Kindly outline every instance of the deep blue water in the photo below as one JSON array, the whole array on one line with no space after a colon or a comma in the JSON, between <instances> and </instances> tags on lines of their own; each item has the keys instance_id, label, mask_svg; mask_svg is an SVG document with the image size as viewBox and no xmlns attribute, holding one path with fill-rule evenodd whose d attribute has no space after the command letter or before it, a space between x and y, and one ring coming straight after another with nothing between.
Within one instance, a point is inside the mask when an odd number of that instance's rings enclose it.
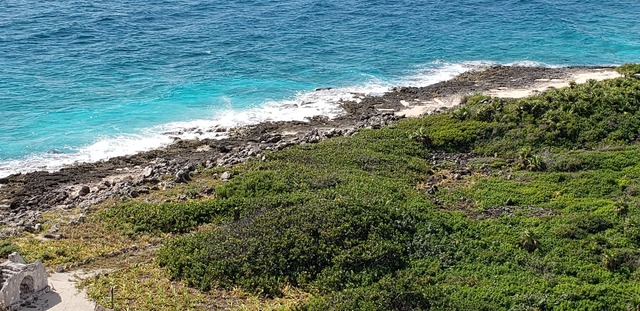
<instances>
[{"instance_id":1,"label":"deep blue water","mask_svg":"<svg viewBox=\"0 0 640 311\"><path fill-rule=\"evenodd\" d=\"M0 175L40 168L54 169L65 163L96 160L159 146L172 140L163 133L185 128L240 124L269 119L297 119L316 114L336 114L335 100L353 91L378 93L395 84L423 85L436 82L481 63L521 63L560 66L571 65L606 65L640 61L640 0L546 0L424 0L420 1L380 0L200 1L196 0L150 1L115 0L111 1L46 1L0 0ZM338 87L329 92L312 92L316 87Z\"/></svg>"}]
</instances>

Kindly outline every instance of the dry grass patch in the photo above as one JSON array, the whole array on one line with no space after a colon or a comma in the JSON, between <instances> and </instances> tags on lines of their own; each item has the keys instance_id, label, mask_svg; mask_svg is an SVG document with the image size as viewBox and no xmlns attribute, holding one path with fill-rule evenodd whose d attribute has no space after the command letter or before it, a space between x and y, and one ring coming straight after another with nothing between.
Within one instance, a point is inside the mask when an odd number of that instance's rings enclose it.
<instances>
[{"instance_id":1,"label":"dry grass patch","mask_svg":"<svg viewBox=\"0 0 640 311\"><path fill-rule=\"evenodd\" d=\"M27 233L22 236L11 241L19 248L29 261L40 259L49 267L55 267L59 265L79 264L88 263L94 259L106 256L114 256L124 250L158 244L164 236L150 236L142 235L131 237L124 236L118 230L111 230L100 223L89 218L84 222L72 225L59 223L55 225L59 228L53 235L59 235L59 239L50 239L44 238L42 233L38 234L31 234Z\"/></svg>"},{"instance_id":2,"label":"dry grass patch","mask_svg":"<svg viewBox=\"0 0 640 311\"><path fill-rule=\"evenodd\" d=\"M214 290L207 292L203 292L187 287L181 282L171 281L165 271L156 264L155 260L151 261L135 265L113 272L92 277L83 281L82 286L86 287L89 298L106 307L111 307L111 301L110 290L114 288L114 307L118 310L216 310L220 309L229 310L287 310L310 298L310 295L294 288L288 287L284 289L282 297L269 299L246 293L239 289L227 290Z\"/></svg>"}]
</instances>

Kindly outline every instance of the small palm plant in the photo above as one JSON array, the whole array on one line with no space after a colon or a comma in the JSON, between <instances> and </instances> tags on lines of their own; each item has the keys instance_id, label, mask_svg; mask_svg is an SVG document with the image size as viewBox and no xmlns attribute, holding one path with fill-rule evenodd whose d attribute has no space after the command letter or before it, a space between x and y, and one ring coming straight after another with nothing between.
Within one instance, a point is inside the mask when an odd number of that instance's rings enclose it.
<instances>
[{"instance_id":1,"label":"small palm plant","mask_svg":"<svg viewBox=\"0 0 640 311\"><path fill-rule=\"evenodd\" d=\"M471 118L472 114L471 112L472 112L470 108L466 106L460 106L452 111L451 113L451 117L455 119L457 119L463 121L467 119Z\"/></svg>"},{"instance_id":2,"label":"small palm plant","mask_svg":"<svg viewBox=\"0 0 640 311\"><path fill-rule=\"evenodd\" d=\"M533 149L529 146L526 146L519 151L518 155L521 161L525 160L529 158L533 155L532 150Z\"/></svg>"},{"instance_id":3,"label":"small palm plant","mask_svg":"<svg viewBox=\"0 0 640 311\"><path fill-rule=\"evenodd\" d=\"M539 241L535 233L527 229L526 229L521 236L520 241L520 246L527 251L531 253L532 252L539 248Z\"/></svg>"},{"instance_id":4,"label":"small palm plant","mask_svg":"<svg viewBox=\"0 0 640 311\"><path fill-rule=\"evenodd\" d=\"M424 127L420 127L420 128L412 133L409 137L411 139L422 143L426 146L427 146L431 145L432 141L430 137L426 128Z\"/></svg>"},{"instance_id":5,"label":"small palm plant","mask_svg":"<svg viewBox=\"0 0 640 311\"><path fill-rule=\"evenodd\" d=\"M532 148L528 146L520 150L519 154L519 158L520 162L519 164L521 168L531 171L544 171L546 168L546 164L541 156L533 154Z\"/></svg>"},{"instance_id":6,"label":"small palm plant","mask_svg":"<svg viewBox=\"0 0 640 311\"><path fill-rule=\"evenodd\" d=\"M543 160L541 156L537 155L534 155L528 159L527 168L528 170L533 171L542 171L546 169L546 164Z\"/></svg>"}]
</instances>

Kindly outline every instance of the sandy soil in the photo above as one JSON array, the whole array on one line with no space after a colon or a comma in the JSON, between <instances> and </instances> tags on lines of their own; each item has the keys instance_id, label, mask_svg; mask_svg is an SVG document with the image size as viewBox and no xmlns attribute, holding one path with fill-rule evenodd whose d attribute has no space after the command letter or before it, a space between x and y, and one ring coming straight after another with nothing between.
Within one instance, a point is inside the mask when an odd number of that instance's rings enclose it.
<instances>
[{"instance_id":1,"label":"sandy soil","mask_svg":"<svg viewBox=\"0 0 640 311\"><path fill-rule=\"evenodd\" d=\"M78 272L71 272L69 273L55 273L49 276L49 284L51 291L43 296L39 297L38 301L32 303L28 306L21 308L20 311L80 311L93 311L96 304L87 299L85 291L77 289L76 285L78 281Z\"/></svg>"},{"instance_id":2,"label":"sandy soil","mask_svg":"<svg viewBox=\"0 0 640 311\"><path fill-rule=\"evenodd\" d=\"M414 101L413 104L407 103L407 108L396 112L397 115L403 115L406 117L417 117L424 114L433 112L438 109L443 107L448 108L453 107L460 104L463 97L462 95L457 95L453 95L433 98L433 99L425 101Z\"/></svg>"}]
</instances>

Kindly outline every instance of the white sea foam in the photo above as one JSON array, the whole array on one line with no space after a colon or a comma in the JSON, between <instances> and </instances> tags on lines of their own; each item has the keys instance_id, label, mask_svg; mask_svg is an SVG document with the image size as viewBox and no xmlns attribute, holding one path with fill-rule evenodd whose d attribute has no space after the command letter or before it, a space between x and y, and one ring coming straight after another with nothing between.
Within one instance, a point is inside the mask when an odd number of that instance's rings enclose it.
<instances>
[{"instance_id":1,"label":"white sea foam","mask_svg":"<svg viewBox=\"0 0 640 311\"><path fill-rule=\"evenodd\" d=\"M464 72L487 66L495 65L498 63L487 61L471 61L467 62L457 63L437 62L433 62L417 68L409 75L392 82L392 84L396 85L420 87L426 86L451 79Z\"/></svg>"},{"instance_id":2,"label":"white sea foam","mask_svg":"<svg viewBox=\"0 0 640 311\"><path fill-rule=\"evenodd\" d=\"M40 170L55 171L72 164L87 162L95 162L119 156L129 155L167 145L172 142L171 137L145 131L145 133L130 135L122 135L100 139L90 145L79 148L75 153L46 153L34 154L21 159L10 160L0 162L0 177L4 177L16 173L23 173Z\"/></svg>"},{"instance_id":3,"label":"white sea foam","mask_svg":"<svg viewBox=\"0 0 640 311\"><path fill-rule=\"evenodd\" d=\"M506 66L510 66L531 67L538 67L555 68L559 68L564 66L533 61L527 60L521 60L523 61L519 61L503 64Z\"/></svg>"},{"instance_id":4,"label":"white sea foam","mask_svg":"<svg viewBox=\"0 0 640 311\"><path fill-rule=\"evenodd\" d=\"M4 161L0 162L0 177L39 170L54 171L71 164L85 162L95 162L119 156L129 155L169 145L175 138L188 139L220 138L225 137L216 128L226 128L254 124L267 121L303 121L310 117L321 115L333 118L343 113L338 102L345 100L355 100L362 95L381 95L390 90L391 87L401 85L421 87L450 79L461 73L484 66L496 64L489 62L475 62L453 63L436 62L417 68L404 77L387 81L372 77L367 83L346 87L299 92L295 97L287 100L266 102L257 107L239 110L231 108L233 103L228 98L226 106L214 112L215 117L210 119L196 119L191 121L167 123L146 129L137 134L121 135L97 139L95 143L80 148L74 153L50 154L34 154L22 159Z\"/></svg>"}]
</instances>

